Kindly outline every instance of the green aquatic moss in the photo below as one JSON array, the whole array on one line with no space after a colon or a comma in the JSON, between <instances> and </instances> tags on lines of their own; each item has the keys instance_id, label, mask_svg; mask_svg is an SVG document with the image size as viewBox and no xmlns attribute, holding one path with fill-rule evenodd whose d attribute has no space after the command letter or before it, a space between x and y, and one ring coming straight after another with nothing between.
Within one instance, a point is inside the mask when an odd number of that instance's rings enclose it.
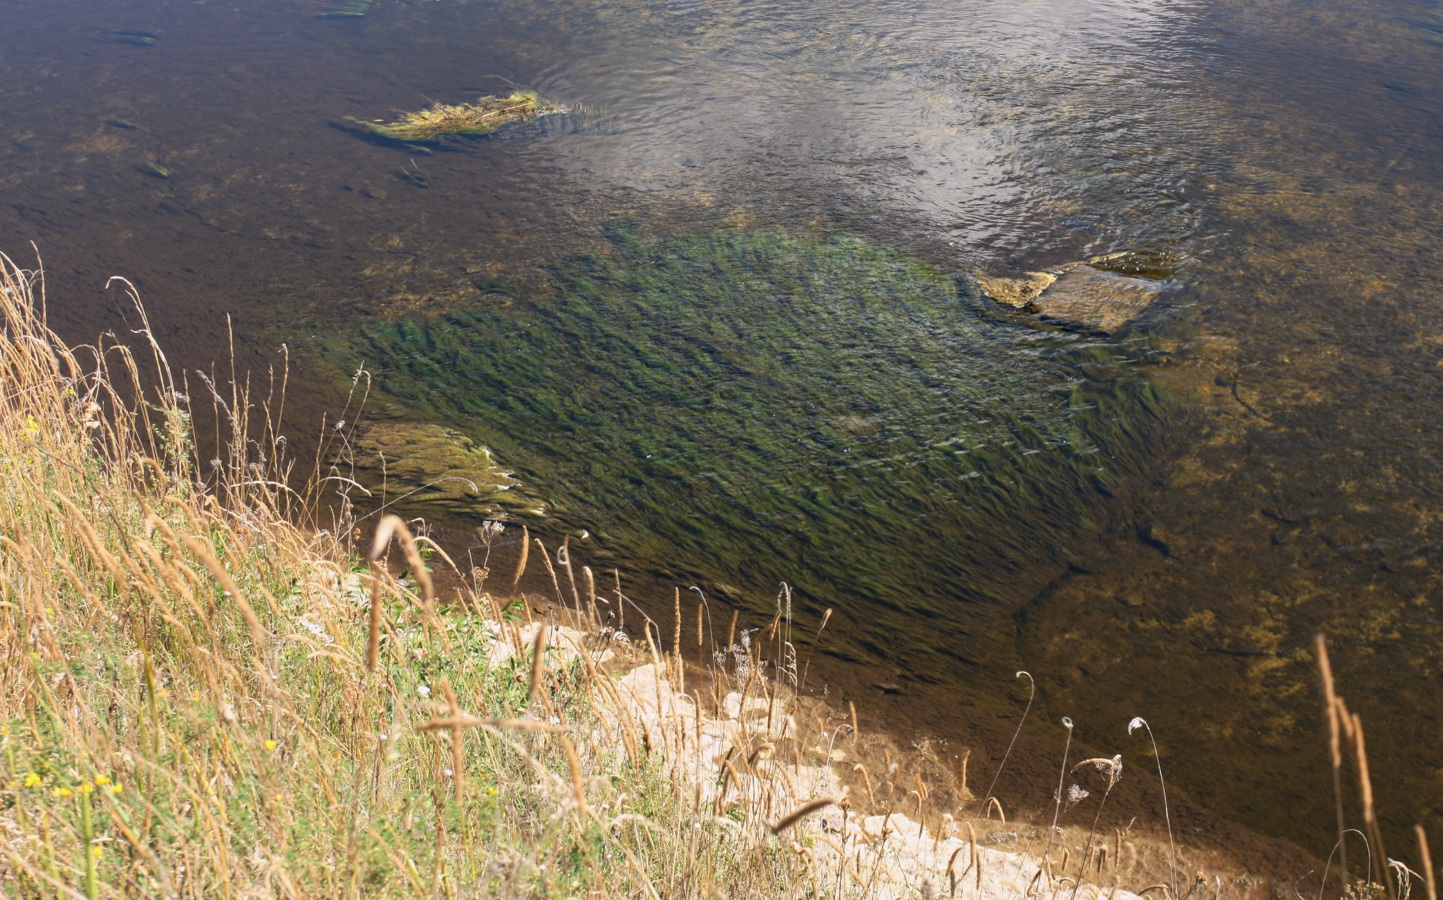
<instances>
[{"instance_id":1,"label":"green aquatic moss","mask_svg":"<svg viewBox=\"0 0 1443 900\"><path fill-rule=\"evenodd\" d=\"M848 612L864 648L897 655L896 613L933 620L911 647L971 661L1007 658L1012 610L1072 560L1079 542L1105 521L1107 497L1147 470L1177 405L1139 373L1120 346L1062 333L1046 334L995 319L951 277L906 255L847 236L818 240L781 235L727 232L648 244L622 229L615 250L556 268L556 293L533 303L452 311L432 318L369 322L333 350L346 367L364 361L382 395L484 442L570 532L589 531L588 556L765 607L786 579L806 604Z\"/></svg>"},{"instance_id":2,"label":"green aquatic moss","mask_svg":"<svg viewBox=\"0 0 1443 900\"><path fill-rule=\"evenodd\" d=\"M479 98L476 102L451 105L438 103L421 111L406 113L391 123L364 121L352 118L347 121L370 133L396 141L413 142L434 140L445 135L486 135L510 123L534 121L542 116L565 111L563 106L541 98L533 92L517 91L504 98L491 96Z\"/></svg>"}]
</instances>

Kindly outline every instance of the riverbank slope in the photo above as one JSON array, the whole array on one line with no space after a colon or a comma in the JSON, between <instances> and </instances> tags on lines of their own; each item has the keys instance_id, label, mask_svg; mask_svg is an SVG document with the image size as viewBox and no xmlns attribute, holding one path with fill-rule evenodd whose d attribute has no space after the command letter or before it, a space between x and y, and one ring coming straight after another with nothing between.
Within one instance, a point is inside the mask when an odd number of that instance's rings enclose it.
<instances>
[{"instance_id":1,"label":"riverbank slope","mask_svg":"<svg viewBox=\"0 0 1443 900\"><path fill-rule=\"evenodd\" d=\"M287 471L277 398L253 393L248 384L188 384L171 376L163 351L142 331L139 343L68 348L45 327L38 275L4 261L0 273L0 412L4 502L0 504L0 786L1 882L20 896L496 896L995 897L1064 891L1123 899L1132 891L1221 892L1221 875L1198 884L1186 866L1196 856L1103 819L1103 807L1123 768L1120 759L1064 763L1058 810L1091 794L1099 815L1037 825L1008 822L999 804L952 784L975 802L943 809L924 778L897 792L897 758L921 750L858 734L855 722L798 694L806 673L785 607L762 634L729 634L714 668L687 671L679 647L701 631L634 620L627 631L601 627L600 607L627 601L539 542L531 549L555 590L547 599L512 596L503 574L460 565L397 517L360 521L345 508L322 522L320 494L346 480L322 469L307 480ZM228 457L197 459L192 405L213 408ZM1246 873L1230 871L1228 893L1247 894ZM429 570L452 574L439 592Z\"/></svg>"}]
</instances>

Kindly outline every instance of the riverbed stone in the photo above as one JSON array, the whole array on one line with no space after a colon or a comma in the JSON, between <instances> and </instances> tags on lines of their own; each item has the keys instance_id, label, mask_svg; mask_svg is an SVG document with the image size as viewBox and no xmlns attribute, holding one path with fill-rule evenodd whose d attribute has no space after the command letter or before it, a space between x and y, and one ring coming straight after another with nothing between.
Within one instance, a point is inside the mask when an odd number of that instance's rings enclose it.
<instances>
[{"instance_id":1,"label":"riverbed stone","mask_svg":"<svg viewBox=\"0 0 1443 900\"><path fill-rule=\"evenodd\" d=\"M1064 325L1111 334L1121 330L1144 312L1161 293L1162 283L1154 280L1121 275L1082 264L1070 268L1031 302L1030 307L1044 318Z\"/></svg>"},{"instance_id":2,"label":"riverbed stone","mask_svg":"<svg viewBox=\"0 0 1443 900\"><path fill-rule=\"evenodd\" d=\"M1160 294L1163 283L1155 280L1118 274L1080 262L1056 273L1028 273L1024 278L997 278L978 276L978 282L985 295L996 302L1036 313L1046 320L1068 327L1110 334L1116 333L1140 316Z\"/></svg>"}]
</instances>

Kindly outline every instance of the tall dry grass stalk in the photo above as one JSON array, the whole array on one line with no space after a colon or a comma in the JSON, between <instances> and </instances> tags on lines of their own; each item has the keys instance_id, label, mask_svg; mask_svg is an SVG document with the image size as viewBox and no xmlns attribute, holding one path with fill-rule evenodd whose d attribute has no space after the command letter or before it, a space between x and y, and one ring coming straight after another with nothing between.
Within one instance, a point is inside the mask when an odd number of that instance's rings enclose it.
<instances>
[{"instance_id":1,"label":"tall dry grass stalk","mask_svg":"<svg viewBox=\"0 0 1443 900\"><path fill-rule=\"evenodd\" d=\"M1362 720L1358 714L1350 712L1346 701L1338 694L1325 636L1319 633L1314 641L1325 720L1328 728L1328 750L1334 785L1337 831L1335 850L1340 860L1340 884L1343 891L1363 895L1382 892L1391 900L1397 897L1407 898L1411 892L1413 877L1420 877L1430 900L1437 897L1436 877L1425 831L1421 825L1415 825L1419 872L1415 872L1400 861L1391 859L1385 851L1382 832L1374 802L1373 786ZM1362 830L1348 827L1344 810L1344 759L1352 759L1363 826ZM1349 833L1362 836L1368 853L1368 869L1361 881L1357 881L1347 864L1346 843ZM1328 872L1324 870L1324 888Z\"/></svg>"},{"instance_id":2,"label":"tall dry grass stalk","mask_svg":"<svg viewBox=\"0 0 1443 900\"><path fill-rule=\"evenodd\" d=\"M1315 637L1315 646L1323 705L1324 718L1328 727L1329 754L1335 804L1336 834L1343 883L1346 884L1349 869L1345 835L1346 830L1343 795L1343 763L1341 739L1341 727L1338 714L1338 700L1324 636L1320 634ZM1324 881L1326 886L1327 872L1325 868Z\"/></svg>"},{"instance_id":3,"label":"tall dry grass stalk","mask_svg":"<svg viewBox=\"0 0 1443 900\"><path fill-rule=\"evenodd\" d=\"M1438 894L1435 870L1433 866L1426 832L1422 825L1415 825L1415 835L1417 840L1419 853L1419 864L1424 876L1424 883L1428 900L1438 900Z\"/></svg>"},{"instance_id":4,"label":"tall dry grass stalk","mask_svg":"<svg viewBox=\"0 0 1443 900\"><path fill-rule=\"evenodd\" d=\"M1156 739L1149 724L1141 717L1133 717L1127 728L1128 734L1132 734L1137 728L1143 728L1148 734L1155 757L1161 792L1169 847L1169 862L1170 886L1173 898L1180 898L1182 895L1179 889L1175 844L1165 782L1162 769L1160 752L1158 751Z\"/></svg>"}]
</instances>

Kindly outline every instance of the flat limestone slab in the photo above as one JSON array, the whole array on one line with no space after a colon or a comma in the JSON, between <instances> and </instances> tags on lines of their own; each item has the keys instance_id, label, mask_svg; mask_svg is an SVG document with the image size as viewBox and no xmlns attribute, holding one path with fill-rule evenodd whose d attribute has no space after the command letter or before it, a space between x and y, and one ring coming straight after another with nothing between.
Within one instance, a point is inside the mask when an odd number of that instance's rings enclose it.
<instances>
[{"instance_id":1,"label":"flat limestone slab","mask_svg":"<svg viewBox=\"0 0 1443 900\"><path fill-rule=\"evenodd\" d=\"M987 297L1001 304L1034 312L1048 320L1065 326L1110 334L1117 332L1142 314L1160 293L1164 283L1150 279L1127 276L1105 271L1086 264L1074 264L1056 273L1030 272L1021 278L976 276L978 283Z\"/></svg>"},{"instance_id":2,"label":"flat limestone slab","mask_svg":"<svg viewBox=\"0 0 1443 900\"><path fill-rule=\"evenodd\" d=\"M1029 307L1043 317L1061 324L1111 334L1123 328L1144 312L1161 292L1162 282L1111 273L1083 264L1071 268L1042 290L1031 300Z\"/></svg>"}]
</instances>

